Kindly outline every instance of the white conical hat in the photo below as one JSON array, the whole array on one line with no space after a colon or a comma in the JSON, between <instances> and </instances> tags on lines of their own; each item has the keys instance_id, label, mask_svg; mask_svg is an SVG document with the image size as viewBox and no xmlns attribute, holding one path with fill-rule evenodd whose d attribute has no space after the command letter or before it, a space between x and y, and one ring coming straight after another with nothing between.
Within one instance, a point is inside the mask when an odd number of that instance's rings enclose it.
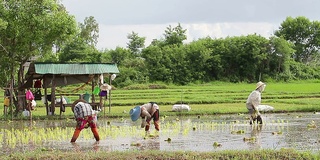
<instances>
[{"instance_id":1,"label":"white conical hat","mask_svg":"<svg viewBox=\"0 0 320 160\"><path fill-rule=\"evenodd\" d=\"M104 84L100 86L100 90L102 91L106 91L111 90L111 86L107 84Z\"/></svg>"},{"instance_id":2,"label":"white conical hat","mask_svg":"<svg viewBox=\"0 0 320 160\"><path fill-rule=\"evenodd\" d=\"M264 85L265 87L266 84L260 81L256 84L256 89L257 89Z\"/></svg>"}]
</instances>

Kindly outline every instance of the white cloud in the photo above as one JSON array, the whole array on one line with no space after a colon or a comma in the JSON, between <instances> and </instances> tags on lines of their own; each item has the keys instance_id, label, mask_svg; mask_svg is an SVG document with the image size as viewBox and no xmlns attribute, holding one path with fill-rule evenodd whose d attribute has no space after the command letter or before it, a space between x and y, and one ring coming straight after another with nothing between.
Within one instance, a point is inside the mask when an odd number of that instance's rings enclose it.
<instances>
[{"instance_id":1,"label":"white cloud","mask_svg":"<svg viewBox=\"0 0 320 160\"><path fill-rule=\"evenodd\" d=\"M274 30L278 29L279 26L274 24L268 23L216 23L212 24L202 23L195 24L181 24L182 28L187 30L187 42L191 42L200 38L204 38L208 36L212 38L224 38L228 36L244 36L255 33L259 35L263 36L267 38L273 35ZM159 39L163 38L164 32L169 25L175 27L179 24L165 24L133 25L104 25L100 25L99 41L97 47L100 49L115 49L117 46L122 47L126 47L128 42L127 35L133 31L137 33L141 37L146 37L146 46L150 45L151 41L154 39Z\"/></svg>"},{"instance_id":2,"label":"white cloud","mask_svg":"<svg viewBox=\"0 0 320 160\"><path fill-rule=\"evenodd\" d=\"M105 48L114 49L116 46L125 47L128 41L127 34L133 31L137 33L142 37L146 37L146 46L148 46L153 39L158 39L162 37L165 30L169 25L174 26L180 23L184 29L187 29L187 34L188 42L209 36L213 38L219 38L229 36L239 36L257 33L265 37L272 35L274 31L278 29L281 23L288 17L304 16L314 21L319 20L319 11L320 0L262 0L214 0L163 0L159 1L145 0L79 0L61 0L66 7L70 14L75 15L78 22L83 22L85 17L93 16L99 24L100 28L100 36L98 46L99 49Z\"/></svg>"}]
</instances>

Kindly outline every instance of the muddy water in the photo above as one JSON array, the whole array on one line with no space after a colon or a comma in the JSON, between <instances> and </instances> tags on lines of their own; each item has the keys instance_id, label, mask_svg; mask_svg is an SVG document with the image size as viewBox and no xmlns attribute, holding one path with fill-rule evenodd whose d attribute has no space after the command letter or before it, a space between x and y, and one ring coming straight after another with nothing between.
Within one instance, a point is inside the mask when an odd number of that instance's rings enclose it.
<instances>
[{"instance_id":1,"label":"muddy water","mask_svg":"<svg viewBox=\"0 0 320 160\"><path fill-rule=\"evenodd\" d=\"M319 132L320 124L320 114L312 113L269 114L262 114L264 125L250 125L246 115L226 115L182 117L167 117L161 119L161 132L156 132L152 126L147 136L140 126L140 121L132 122L128 119L99 119L99 131L102 138L100 142L96 144L93 138L86 139L80 136L75 144L69 143L74 125L74 121L37 121L32 127L42 128L51 127L49 128L59 127L63 130L68 130L69 135L65 135L66 138L57 140L48 140L39 144L17 144L14 148L8 149L6 141L1 143L2 152L23 151L39 148L63 150L79 150L83 151L88 150L121 151L132 150L147 150L152 149L170 151L186 150L193 151L205 151L238 150L271 149L292 148L303 151L320 151L320 136ZM22 129L30 126L30 122L11 122L10 125L2 123L0 127L9 129L14 128ZM82 132L90 132L89 129ZM0 136L5 135L2 132ZM110 126L107 122L110 122Z\"/></svg>"}]
</instances>

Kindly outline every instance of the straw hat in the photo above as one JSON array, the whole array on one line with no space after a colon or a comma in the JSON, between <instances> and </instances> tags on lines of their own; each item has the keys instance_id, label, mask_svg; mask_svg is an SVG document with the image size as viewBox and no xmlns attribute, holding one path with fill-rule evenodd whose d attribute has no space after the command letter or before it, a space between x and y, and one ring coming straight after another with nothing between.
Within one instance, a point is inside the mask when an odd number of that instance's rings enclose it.
<instances>
[{"instance_id":1,"label":"straw hat","mask_svg":"<svg viewBox=\"0 0 320 160\"><path fill-rule=\"evenodd\" d=\"M132 121L136 121L140 116L141 112L141 110L140 106L136 106L135 108L131 109L129 114L130 114Z\"/></svg>"},{"instance_id":2,"label":"straw hat","mask_svg":"<svg viewBox=\"0 0 320 160\"><path fill-rule=\"evenodd\" d=\"M103 91L111 90L111 86L107 84L103 84L100 86L100 90Z\"/></svg>"},{"instance_id":3,"label":"straw hat","mask_svg":"<svg viewBox=\"0 0 320 160\"><path fill-rule=\"evenodd\" d=\"M71 107L72 107L72 112L74 112L74 108L76 104L80 102L87 103L84 99L79 99L75 101L74 101Z\"/></svg>"},{"instance_id":4,"label":"straw hat","mask_svg":"<svg viewBox=\"0 0 320 160\"><path fill-rule=\"evenodd\" d=\"M265 83L264 83L260 81L256 84L256 89L260 88L261 86L265 86Z\"/></svg>"}]
</instances>

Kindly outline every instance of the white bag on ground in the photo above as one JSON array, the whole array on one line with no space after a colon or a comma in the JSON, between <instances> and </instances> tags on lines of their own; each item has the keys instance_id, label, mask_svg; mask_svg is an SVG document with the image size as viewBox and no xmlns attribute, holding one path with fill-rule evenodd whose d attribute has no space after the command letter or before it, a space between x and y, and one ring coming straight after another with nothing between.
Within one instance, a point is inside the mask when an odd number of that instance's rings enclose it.
<instances>
[{"instance_id":1,"label":"white bag on ground","mask_svg":"<svg viewBox=\"0 0 320 160\"><path fill-rule=\"evenodd\" d=\"M274 107L273 107L269 105L260 105L257 107L259 111L261 111L265 112L274 110Z\"/></svg>"},{"instance_id":2,"label":"white bag on ground","mask_svg":"<svg viewBox=\"0 0 320 160\"><path fill-rule=\"evenodd\" d=\"M34 107L36 107L36 101L34 100L31 101L31 106Z\"/></svg>"},{"instance_id":3,"label":"white bag on ground","mask_svg":"<svg viewBox=\"0 0 320 160\"><path fill-rule=\"evenodd\" d=\"M28 117L26 116L30 116L30 112L29 111L25 109L22 113L24 115L22 116Z\"/></svg>"},{"instance_id":4,"label":"white bag on ground","mask_svg":"<svg viewBox=\"0 0 320 160\"><path fill-rule=\"evenodd\" d=\"M174 106L173 104L172 111L179 111L177 112L184 111L190 111L191 109L189 105L183 104L175 104Z\"/></svg>"}]
</instances>

